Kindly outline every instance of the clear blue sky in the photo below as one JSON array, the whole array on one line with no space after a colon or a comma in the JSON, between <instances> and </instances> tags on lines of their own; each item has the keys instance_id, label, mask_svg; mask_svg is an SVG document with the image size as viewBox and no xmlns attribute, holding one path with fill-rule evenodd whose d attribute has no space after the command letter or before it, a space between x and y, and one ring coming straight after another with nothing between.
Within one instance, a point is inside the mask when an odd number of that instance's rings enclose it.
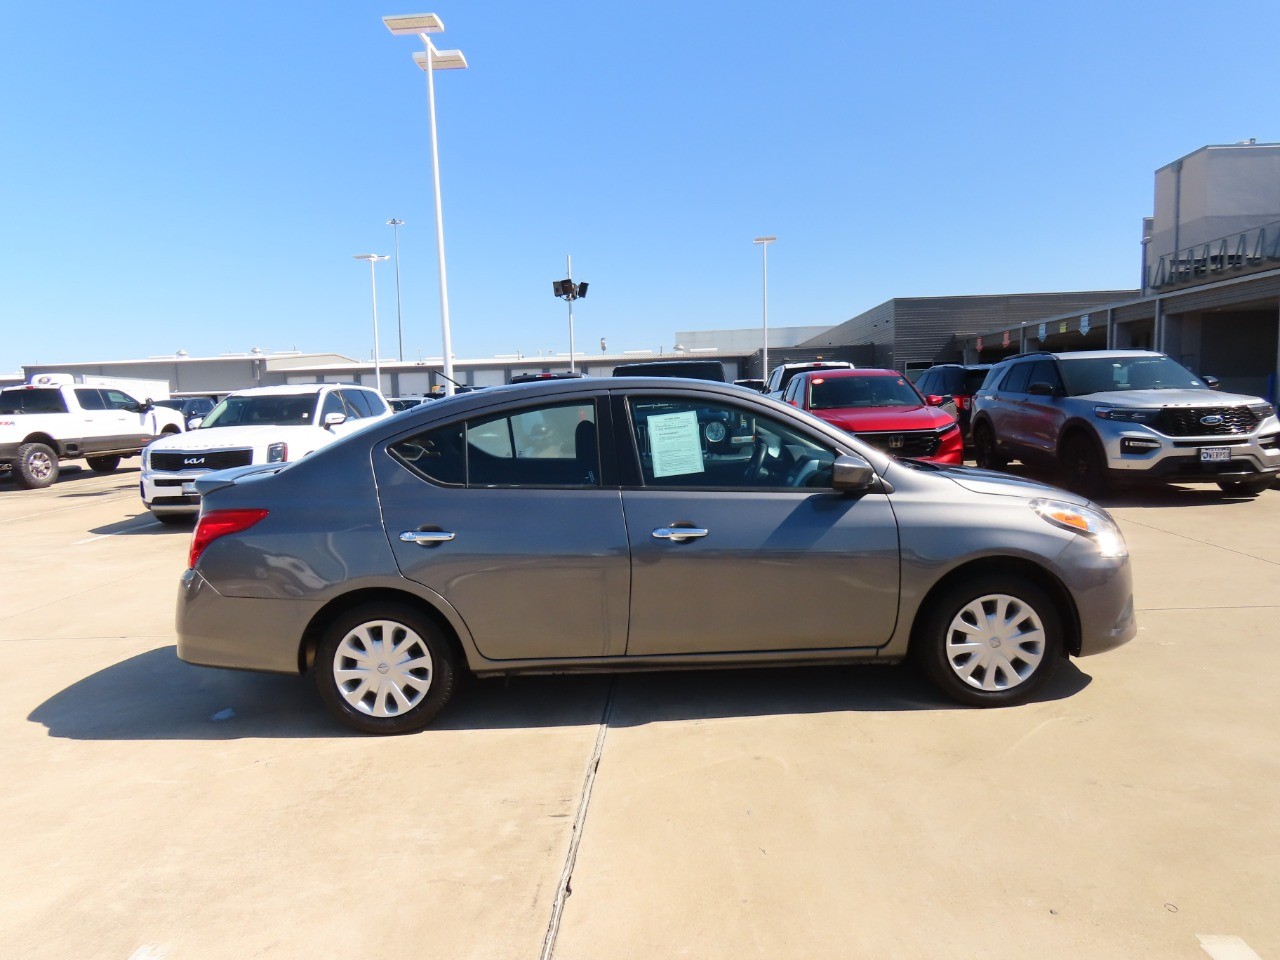
<instances>
[{"instance_id":1,"label":"clear blue sky","mask_svg":"<svg viewBox=\"0 0 1280 960\"><path fill-rule=\"evenodd\" d=\"M0 373L33 363L295 348L368 358L372 346L368 268L352 254L393 250L388 218L399 217L406 358L441 353L424 74L410 60L420 42L388 34L381 15L435 11L446 23L437 45L464 49L470 70L437 74L437 99L454 355L463 358L569 349L565 306L550 291L572 253L575 277L592 284L576 311L579 350L670 348L676 330L753 326L760 321L760 251L751 238L776 233L769 255L770 325L834 325L890 297L1136 287L1141 217L1151 214L1154 169L1206 144L1280 140L1270 85L1280 9L1272 0L1209 8L1186 2L965 3L935 2L521 2L415 4L222 0L200 4L129 2L8 3L0 21L0 237ZM383 356L395 356L395 284L391 261L377 268Z\"/></svg>"}]
</instances>

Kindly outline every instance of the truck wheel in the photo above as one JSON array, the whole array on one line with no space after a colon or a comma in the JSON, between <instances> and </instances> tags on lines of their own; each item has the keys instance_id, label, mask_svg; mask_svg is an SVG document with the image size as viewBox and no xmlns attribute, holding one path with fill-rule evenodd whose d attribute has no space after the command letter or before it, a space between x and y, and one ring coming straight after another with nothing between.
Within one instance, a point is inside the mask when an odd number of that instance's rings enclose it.
<instances>
[{"instance_id":1,"label":"truck wheel","mask_svg":"<svg viewBox=\"0 0 1280 960\"><path fill-rule=\"evenodd\" d=\"M121 457L117 455L105 455L103 456L92 456L86 458L88 465L93 472L104 473L108 473L114 471L120 463Z\"/></svg>"},{"instance_id":2,"label":"truck wheel","mask_svg":"<svg viewBox=\"0 0 1280 960\"><path fill-rule=\"evenodd\" d=\"M51 485L57 479L59 472L59 464L57 456L53 449L43 443L28 443L20 446L18 450L18 456L13 466L16 482L19 487L30 489L42 488Z\"/></svg>"}]
</instances>

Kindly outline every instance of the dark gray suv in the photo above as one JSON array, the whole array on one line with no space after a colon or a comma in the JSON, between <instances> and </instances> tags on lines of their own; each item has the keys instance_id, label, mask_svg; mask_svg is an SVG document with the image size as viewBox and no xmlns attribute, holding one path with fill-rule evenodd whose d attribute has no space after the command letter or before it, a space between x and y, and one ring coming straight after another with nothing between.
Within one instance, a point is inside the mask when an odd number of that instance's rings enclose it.
<instances>
[{"instance_id":1,"label":"dark gray suv","mask_svg":"<svg viewBox=\"0 0 1280 960\"><path fill-rule=\"evenodd\" d=\"M1271 404L1261 398L1220 392L1162 353L1136 350L1020 354L994 366L974 399L972 434L978 466L1001 470L1011 459L1060 469L1069 488L1095 499L1119 482L1216 482L1223 491L1254 496L1266 489L1280 471L1280 425Z\"/></svg>"}]
</instances>

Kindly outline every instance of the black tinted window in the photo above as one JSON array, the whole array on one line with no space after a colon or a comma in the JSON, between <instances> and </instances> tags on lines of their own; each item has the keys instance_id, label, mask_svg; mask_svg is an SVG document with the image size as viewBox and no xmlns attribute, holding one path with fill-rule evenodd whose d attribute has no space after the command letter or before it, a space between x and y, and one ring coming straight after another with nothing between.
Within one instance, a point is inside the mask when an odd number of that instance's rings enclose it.
<instances>
[{"instance_id":1,"label":"black tinted window","mask_svg":"<svg viewBox=\"0 0 1280 960\"><path fill-rule=\"evenodd\" d=\"M75 388L76 397L82 409L89 410L101 410L110 409L110 406L100 390L93 388Z\"/></svg>"},{"instance_id":2,"label":"black tinted window","mask_svg":"<svg viewBox=\"0 0 1280 960\"><path fill-rule=\"evenodd\" d=\"M57 413L66 412L67 406L60 390L52 389L16 389L0 392L0 413Z\"/></svg>"},{"instance_id":3,"label":"black tinted window","mask_svg":"<svg viewBox=\"0 0 1280 960\"><path fill-rule=\"evenodd\" d=\"M1046 358L1036 361L1031 367L1031 371L1028 377L1028 385L1039 383L1045 383L1056 389L1060 387L1061 383L1056 365L1051 359Z\"/></svg>"},{"instance_id":4,"label":"black tinted window","mask_svg":"<svg viewBox=\"0 0 1280 960\"><path fill-rule=\"evenodd\" d=\"M1032 364L1025 362L1012 365L1012 366L1000 385L1000 389L1006 392L1022 394L1026 393L1026 389L1029 382L1029 376Z\"/></svg>"},{"instance_id":5,"label":"black tinted window","mask_svg":"<svg viewBox=\"0 0 1280 960\"><path fill-rule=\"evenodd\" d=\"M137 406L138 402L132 397L118 390L108 389L103 391L107 399L109 408L120 409L126 409Z\"/></svg>"},{"instance_id":6,"label":"black tinted window","mask_svg":"<svg viewBox=\"0 0 1280 960\"><path fill-rule=\"evenodd\" d=\"M354 419L369 417L368 405L362 391L352 390L344 390L339 393L349 418Z\"/></svg>"},{"instance_id":7,"label":"black tinted window","mask_svg":"<svg viewBox=\"0 0 1280 960\"><path fill-rule=\"evenodd\" d=\"M364 400L368 407L370 416L378 416L388 411L389 407L384 398L380 395L367 390L355 391ZM415 405L415 401L410 401L410 406Z\"/></svg>"}]
</instances>

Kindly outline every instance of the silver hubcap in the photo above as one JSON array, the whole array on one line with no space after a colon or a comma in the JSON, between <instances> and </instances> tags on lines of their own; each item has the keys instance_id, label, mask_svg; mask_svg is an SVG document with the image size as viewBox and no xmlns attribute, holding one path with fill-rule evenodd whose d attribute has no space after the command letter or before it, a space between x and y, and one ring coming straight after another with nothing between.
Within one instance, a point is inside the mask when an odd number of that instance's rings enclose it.
<instances>
[{"instance_id":1,"label":"silver hubcap","mask_svg":"<svg viewBox=\"0 0 1280 960\"><path fill-rule=\"evenodd\" d=\"M48 455L39 452L30 454L27 460L28 469L31 475L35 478L41 480L51 477L53 468L52 461Z\"/></svg>"},{"instance_id":2,"label":"silver hubcap","mask_svg":"<svg viewBox=\"0 0 1280 960\"><path fill-rule=\"evenodd\" d=\"M995 594L975 599L962 608L952 620L946 635L946 657L952 669L961 680L973 688L985 691L1000 691L1015 687L1029 678L1036 670L1045 655L1045 635L1043 625L1034 608L1014 596Z\"/></svg>"},{"instance_id":3,"label":"silver hubcap","mask_svg":"<svg viewBox=\"0 0 1280 960\"><path fill-rule=\"evenodd\" d=\"M418 634L401 623L385 620L365 622L352 629L340 642L334 655L333 674L339 693L352 708L373 717L398 717L419 705L428 694L432 679L432 659L427 645Z\"/></svg>"}]
</instances>

